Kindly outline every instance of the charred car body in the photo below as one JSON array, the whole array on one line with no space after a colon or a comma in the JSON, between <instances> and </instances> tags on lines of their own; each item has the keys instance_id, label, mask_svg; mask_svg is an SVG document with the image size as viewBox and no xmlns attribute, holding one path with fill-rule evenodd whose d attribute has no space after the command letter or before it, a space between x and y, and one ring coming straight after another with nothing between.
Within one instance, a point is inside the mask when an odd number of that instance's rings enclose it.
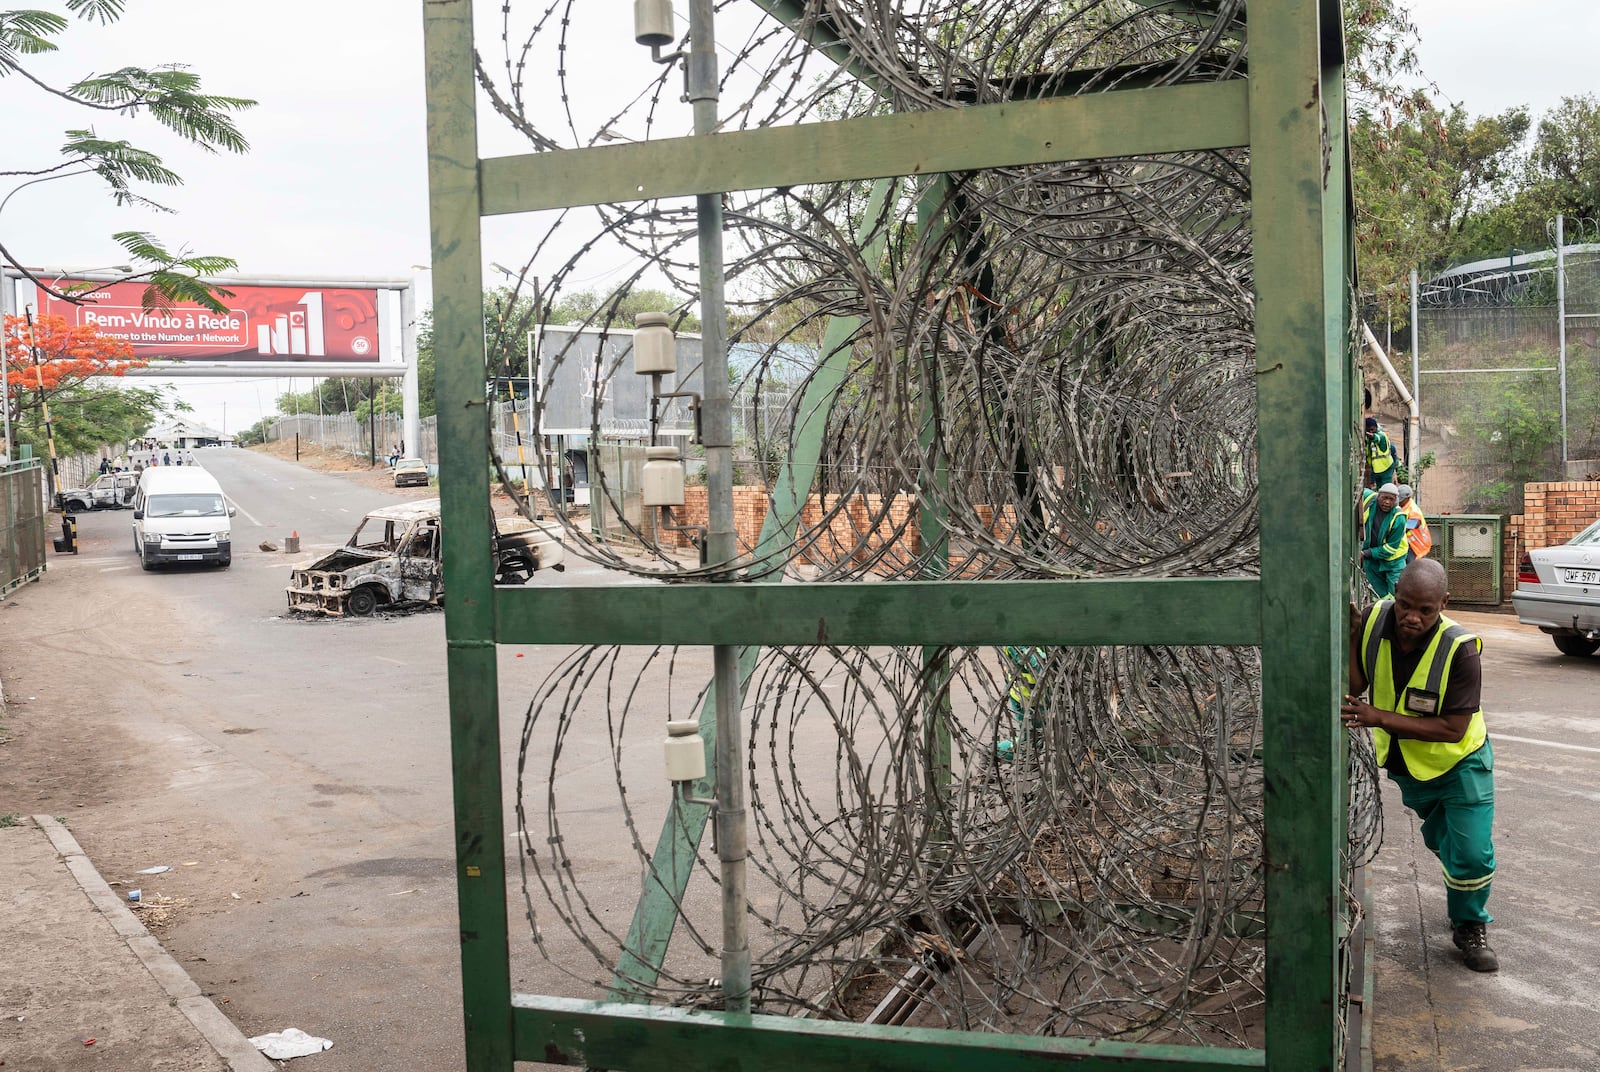
<instances>
[{"instance_id":1,"label":"charred car body","mask_svg":"<svg viewBox=\"0 0 1600 1072\"><path fill-rule=\"evenodd\" d=\"M88 485L64 489L60 495L60 502L63 509L70 512L80 512L96 509L119 509L131 507L139 482L139 474L132 472L107 472Z\"/></svg>"},{"instance_id":2,"label":"charred car body","mask_svg":"<svg viewBox=\"0 0 1600 1072\"><path fill-rule=\"evenodd\" d=\"M443 595L440 505L436 498L392 505L369 513L344 547L304 567L294 568L286 594L290 610L331 616L368 615L385 606L439 605ZM522 584L540 569L563 569L564 550L559 524L514 517L497 519L493 537L496 584Z\"/></svg>"}]
</instances>

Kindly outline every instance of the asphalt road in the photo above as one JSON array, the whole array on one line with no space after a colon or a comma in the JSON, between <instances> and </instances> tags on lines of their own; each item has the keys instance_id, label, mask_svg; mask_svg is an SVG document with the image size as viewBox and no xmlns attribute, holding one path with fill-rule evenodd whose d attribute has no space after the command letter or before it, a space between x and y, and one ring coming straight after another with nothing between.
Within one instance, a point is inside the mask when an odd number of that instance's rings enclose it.
<instances>
[{"instance_id":1,"label":"asphalt road","mask_svg":"<svg viewBox=\"0 0 1600 1072\"><path fill-rule=\"evenodd\" d=\"M335 621L285 616L290 564L341 545L368 509L421 491L379 491L254 452L213 450L198 453L235 507L232 567L175 566L144 574L133 550L129 511L79 514L80 555L51 555L48 576L7 609L6 636L35 637L27 672L7 685L35 710L62 712L46 731L57 739L33 787L41 799L17 805L63 815L107 879L137 881L136 870L168 863L174 872L142 881L147 897L169 895L180 907L162 940L247 1035L294 1026L336 1040L336 1048L316 1058L322 1071L459 1067L461 1050L444 618L440 611ZM513 698L529 694L561 651L503 651L504 739L514 743L523 717ZM266 539L281 546L293 530L301 537L300 556L256 549ZM634 871L616 893L630 902L639 879ZM567 579L598 569L576 562Z\"/></svg>"},{"instance_id":2,"label":"asphalt road","mask_svg":"<svg viewBox=\"0 0 1600 1072\"><path fill-rule=\"evenodd\" d=\"M368 508L417 493L388 493L253 452L202 451L201 458L236 505L233 566L138 570L128 512L82 514L80 556L51 556L48 579L9 599L0 628L31 643L21 675L6 682L31 727L22 740L29 782L16 810L62 815L107 879L140 881L147 894L172 897L176 910L162 941L247 1035L296 1027L335 1040L335 1048L314 1058L321 1072L460 1067L461 1046L443 613L431 612L349 621L294 620L283 614L290 562L340 545ZM1378 885L1381 975L1376 1035L1382 1068L1599 1068L1600 1017L1592 1000L1600 957L1600 916L1590 898L1600 806L1600 718L1593 711L1600 661L1562 658L1545 637L1502 615L1460 615L1487 638L1484 683L1501 787L1500 864L1493 935L1506 968L1496 977L1473 976L1452 963L1437 873L1408 840L1407 818L1392 796ZM654 748L614 769L610 737L623 729L598 717L572 729L562 747L558 813L590 901L574 908L592 929L624 929L641 881L635 846L655 840L663 794ZM545 915L543 951L531 939L512 867L513 987L533 992L585 993L595 981L595 963ZM508 790L514 783L524 704L568 650L507 648L500 651L501 737ZM687 710L696 698L649 682L630 708L638 719ZM836 761L826 726L801 728L796 750L821 778ZM702 654L681 653L680 682L708 677ZM255 549L294 531L301 537L301 556ZM552 756L535 748L528 761L538 791ZM574 561L564 579L604 577L603 570ZM1481 1063L1456 1061L1450 1046L1475 1048ZM142 881L134 872L163 863L174 871ZM578 707L604 714L599 696Z\"/></svg>"}]
</instances>

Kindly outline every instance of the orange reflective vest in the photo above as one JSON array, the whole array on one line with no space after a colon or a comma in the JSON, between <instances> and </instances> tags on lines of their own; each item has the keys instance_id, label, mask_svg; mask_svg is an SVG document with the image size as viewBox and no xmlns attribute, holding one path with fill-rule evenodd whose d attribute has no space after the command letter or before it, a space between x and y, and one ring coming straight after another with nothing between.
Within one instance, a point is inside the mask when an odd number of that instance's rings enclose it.
<instances>
[{"instance_id":1,"label":"orange reflective vest","mask_svg":"<svg viewBox=\"0 0 1600 1072\"><path fill-rule=\"evenodd\" d=\"M1413 499L1408 501L1403 508L1407 518L1407 540L1410 551L1418 558L1426 556L1433 545L1431 533L1424 514Z\"/></svg>"}]
</instances>

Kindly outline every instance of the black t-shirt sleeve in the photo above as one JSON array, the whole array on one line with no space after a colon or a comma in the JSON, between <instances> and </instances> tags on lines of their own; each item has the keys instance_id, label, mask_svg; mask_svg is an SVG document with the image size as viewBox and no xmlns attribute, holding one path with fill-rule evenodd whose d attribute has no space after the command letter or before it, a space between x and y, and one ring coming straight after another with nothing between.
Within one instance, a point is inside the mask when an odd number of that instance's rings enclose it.
<instances>
[{"instance_id":1,"label":"black t-shirt sleeve","mask_svg":"<svg viewBox=\"0 0 1600 1072\"><path fill-rule=\"evenodd\" d=\"M1460 646L1451 662L1445 696L1446 703L1440 713L1444 715L1471 713L1478 710L1481 704L1481 658L1477 643L1467 642Z\"/></svg>"}]
</instances>

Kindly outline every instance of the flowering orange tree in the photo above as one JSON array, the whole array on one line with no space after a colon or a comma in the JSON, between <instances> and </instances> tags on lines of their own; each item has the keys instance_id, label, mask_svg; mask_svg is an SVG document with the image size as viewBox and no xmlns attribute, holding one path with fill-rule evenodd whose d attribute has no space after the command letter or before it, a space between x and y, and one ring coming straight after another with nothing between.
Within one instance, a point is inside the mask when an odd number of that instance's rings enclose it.
<instances>
[{"instance_id":1,"label":"flowering orange tree","mask_svg":"<svg viewBox=\"0 0 1600 1072\"><path fill-rule=\"evenodd\" d=\"M13 431L20 442L35 439L42 430L42 406L48 401L55 409L57 438L70 444L82 438L92 445L127 421L147 420L139 413L159 404L160 392L147 389L120 391L97 388L93 381L105 376L121 377L130 369L148 364L132 357L132 345L125 340L100 334L93 327L70 324L61 316L36 317L31 331L24 317L7 316L0 337L4 374L4 391L0 399L9 410Z\"/></svg>"}]
</instances>

